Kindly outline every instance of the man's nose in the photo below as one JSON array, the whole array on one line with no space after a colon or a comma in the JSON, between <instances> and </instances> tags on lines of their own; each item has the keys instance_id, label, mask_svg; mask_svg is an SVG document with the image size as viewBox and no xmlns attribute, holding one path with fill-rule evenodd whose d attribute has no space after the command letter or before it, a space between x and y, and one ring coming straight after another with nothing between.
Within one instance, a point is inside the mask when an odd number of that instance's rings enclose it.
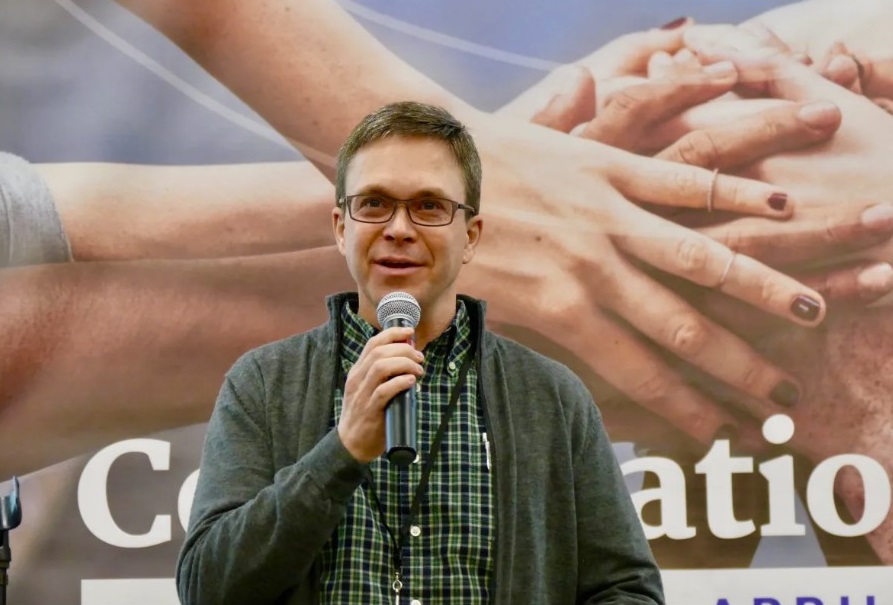
<instances>
[{"instance_id":1,"label":"man's nose","mask_svg":"<svg viewBox=\"0 0 893 605\"><path fill-rule=\"evenodd\" d=\"M411 220L409 213L408 208L405 204L399 204L395 211L394 215L385 227L385 236L403 240L415 238L416 233L415 225Z\"/></svg>"}]
</instances>

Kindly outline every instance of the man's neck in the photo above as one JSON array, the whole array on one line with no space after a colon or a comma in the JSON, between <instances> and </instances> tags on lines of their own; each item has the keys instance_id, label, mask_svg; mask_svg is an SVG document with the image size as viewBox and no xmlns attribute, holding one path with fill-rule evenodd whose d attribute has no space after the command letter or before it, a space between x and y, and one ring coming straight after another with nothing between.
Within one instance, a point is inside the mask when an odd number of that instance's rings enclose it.
<instances>
[{"instance_id":1,"label":"man's neck","mask_svg":"<svg viewBox=\"0 0 893 605\"><path fill-rule=\"evenodd\" d=\"M435 321L427 322L421 321L417 327L415 333L415 345L418 350L424 350L429 343L435 340L448 329L455 316L455 309L453 314L446 318L439 321Z\"/></svg>"}]
</instances>

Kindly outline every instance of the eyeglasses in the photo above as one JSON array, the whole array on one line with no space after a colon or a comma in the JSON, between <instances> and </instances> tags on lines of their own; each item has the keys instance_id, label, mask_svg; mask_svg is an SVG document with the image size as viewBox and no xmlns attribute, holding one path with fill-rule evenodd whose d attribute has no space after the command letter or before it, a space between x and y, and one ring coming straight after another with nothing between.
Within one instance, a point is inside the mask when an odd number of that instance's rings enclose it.
<instances>
[{"instance_id":1,"label":"eyeglasses","mask_svg":"<svg viewBox=\"0 0 893 605\"><path fill-rule=\"evenodd\" d=\"M350 217L355 221L367 223L387 223L393 218L399 205L405 205L411 221L419 226L445 226L451 224L458 209L462 209L475 215L476 211L471 206L450 200L433 197L424 197L408 200L400 200L376 193L345 196L341 201L347 207Z\"/></svg>"}]
</instances>

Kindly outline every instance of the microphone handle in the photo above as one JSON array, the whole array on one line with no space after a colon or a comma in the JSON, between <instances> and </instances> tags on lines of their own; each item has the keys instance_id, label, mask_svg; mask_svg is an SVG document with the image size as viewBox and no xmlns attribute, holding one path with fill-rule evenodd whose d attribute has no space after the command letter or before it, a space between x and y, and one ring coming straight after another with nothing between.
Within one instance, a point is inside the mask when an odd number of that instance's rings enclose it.
<instances>
[{"instance_id":1,"label":"microphone handle","mask_svg":"<svg viewBox=\"0 0 893 605\"><path fill-rule=\"evenodd\" d=\"M386 457L391 463L403 468L407 467L415 460L417 453L417 437L416 432L417 420L417 404L415 387L411 387L392 398L385 410L386 419ZM407 319L400 317L384 321L383 329L394 327L413 327L412 323Z\"/></svg>"}]
</instances>

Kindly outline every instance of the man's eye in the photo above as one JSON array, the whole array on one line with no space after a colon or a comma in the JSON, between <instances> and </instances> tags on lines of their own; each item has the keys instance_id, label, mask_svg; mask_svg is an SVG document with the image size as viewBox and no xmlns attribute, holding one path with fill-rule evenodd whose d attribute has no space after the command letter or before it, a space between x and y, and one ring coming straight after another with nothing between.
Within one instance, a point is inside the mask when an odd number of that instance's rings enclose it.
<instances>
[{"instance_id":1,"label":"man's eye","mask_svg":"<svg viewBox=\"0 0 893 605\"><path fill-rule=\"evenodd\" d=\"M446 205L443 201L436 199L423 199L418 202L419 206L422 210L429 211L440 211L445 210Z\"/></svg>"},{"instance_id":2,"label":"man's eye","mask_svg":"<svg viewBox=\"0 0 893 605\"><path fill-rule=\"evenodd\" d=\"M370 196L364 197L361 201L361 207L378 208L383 206L386 204L385 200L379 197Z\"/></svg>"}]
</instances>

